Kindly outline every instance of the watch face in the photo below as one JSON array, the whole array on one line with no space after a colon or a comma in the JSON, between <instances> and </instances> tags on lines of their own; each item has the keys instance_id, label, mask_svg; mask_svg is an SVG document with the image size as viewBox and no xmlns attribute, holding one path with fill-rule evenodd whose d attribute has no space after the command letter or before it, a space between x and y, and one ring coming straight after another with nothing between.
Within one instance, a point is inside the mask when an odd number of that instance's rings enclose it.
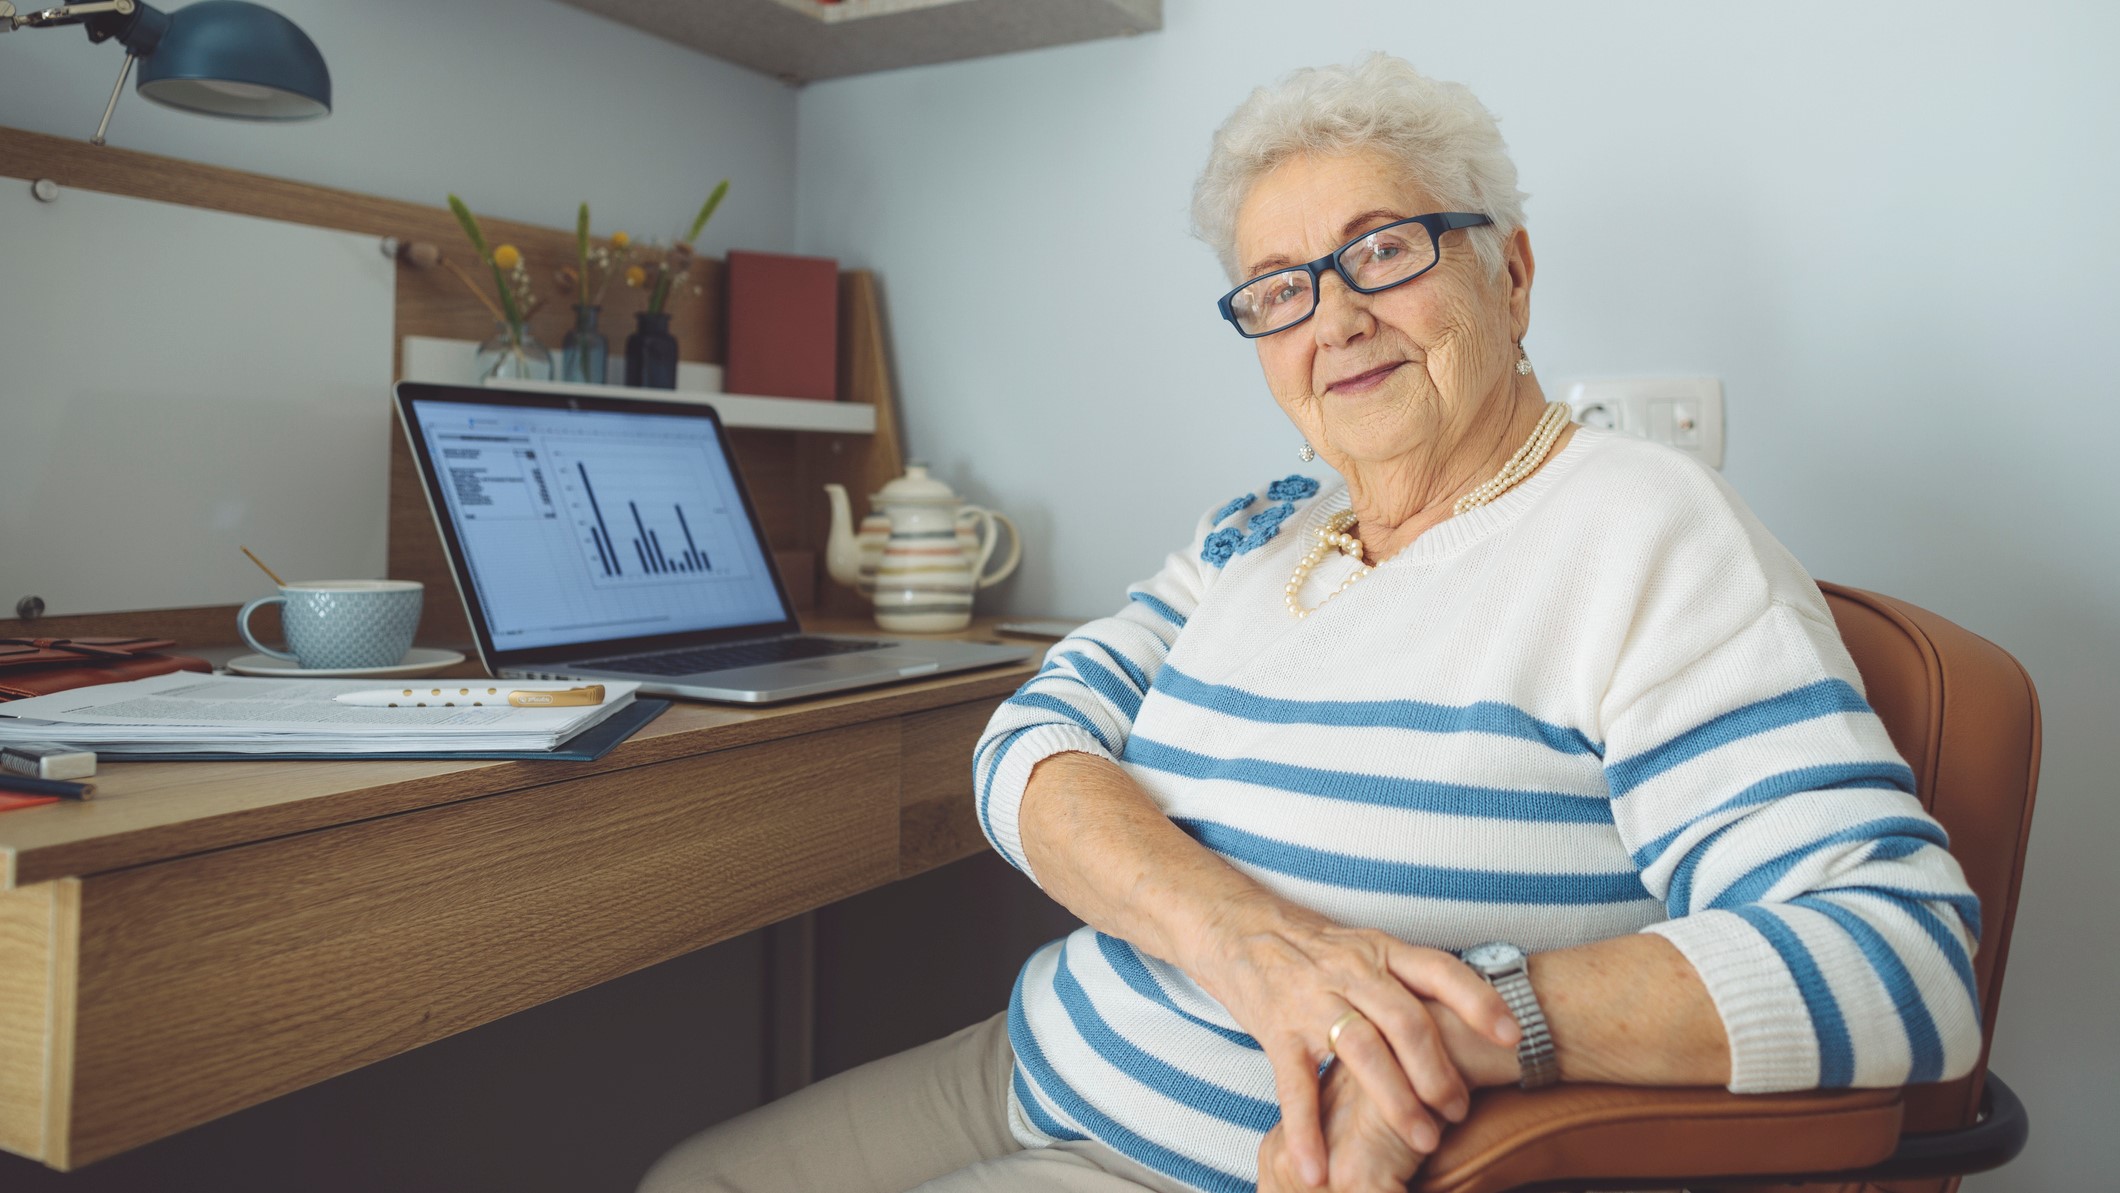
<instances>
[{"instance_id":1,"label":"watch face","mask_svg":"<svg viewBox=\"0 0 2120 1193\"><path fill-rule=\"evenodd\" d=\"M1467 964L1478 970L1506 969L1522 961L1524 955L1518 947L1504 942L1492 942L1476 946L1465 953L1463 958Z\"/></svg>"}]
</instances>

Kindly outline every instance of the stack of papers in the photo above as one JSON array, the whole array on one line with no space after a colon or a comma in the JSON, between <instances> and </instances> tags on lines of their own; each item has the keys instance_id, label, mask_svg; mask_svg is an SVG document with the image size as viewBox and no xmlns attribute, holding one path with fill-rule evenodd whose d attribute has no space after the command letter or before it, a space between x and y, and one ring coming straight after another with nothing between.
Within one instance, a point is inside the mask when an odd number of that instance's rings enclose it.
<instances>
[{"instance_id":1,"label":"stack of papers","mask_svg":"<svg viewBox=\"0 0 2120 1193\"><path fill-rule=\"evenodd\" d=\"M357 707L334 702L336 694L377 690L376 681L253 678L181 672L132 681L94 686L0 704L0 744L15 741L54 741L110 755L202 753L371 755L553 750L633 702L638 683L603 681L607 695L601 706L556 708L517 708L508 706L404 708ZM505 681L476 681L482 686L508 687ZM462 686L467 682L442 680L439 684Z\"/></svg>"}]
</instances>

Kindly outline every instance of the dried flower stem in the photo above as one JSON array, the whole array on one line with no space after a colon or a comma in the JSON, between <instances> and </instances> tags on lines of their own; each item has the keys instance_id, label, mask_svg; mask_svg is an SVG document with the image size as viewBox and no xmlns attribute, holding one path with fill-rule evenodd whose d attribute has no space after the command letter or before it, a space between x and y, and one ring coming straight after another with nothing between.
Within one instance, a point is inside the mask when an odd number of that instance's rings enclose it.
<instances>
[{"instance_id":1,"label":"dried flower stem","mask_svg":"<svg viewBox=\"0 0 2120 1193\"><path fill-rule=\"evenodd\" d=\"M445 257L440 263L459 279L466 287L492 314L498 320L504 322L512 322L503 311L464 270Z\"/></svg>"},{"instance_id":2,"label":"dried flower stem","mask_svg":"<svg viewBox=\"0 0 2120 1193\"><path fill-rule=\"evenodd\" d=\"M451 194L448 199L451 210L479 255L492 271L505 321L518 328L524 320L518 315L511 289L498 264L494 262L475 217L468 207L458 196Z\"/></svg>"},{"instance_id":3,"label":"dried flower stem","mask_svg":"<svg viewBox=\"0 0 2120 1193\"><path fill-rule=\"evenodd\" d=\"M714 189L703 203L690 227L689 233L680 244L686 255L686 267L683 272L689 277L690 269L689 255L691 248L724 198L729 187L729 181L725 178ZM648 306L649 313L662 313L669 297L673 279L669 255L665 254Z\"/></svg>"},{"instance_id":4,"label":"dried flower stem","mask_svg":"<svg viewBox=\"0 0 2120 1193\"><path fill-rule=\"evenodd\" d=\"M590 211L588 203L584 202L579 207L576 235L577 258L580 273L579 288L579 303L584 306L590 305L589 254Z\"/></svg>"},{"instance_id":5,"label":"dried flower stem","mask_svg":"<svg viewBox=\"0 0 2120 1193\"><path fill-rule=\"evenodd\" d=\"M695 242L723 199L729 187L729 180L723 179L703 204L694 221L686 238L686 242Z\"/></svg>"}]
</instances>

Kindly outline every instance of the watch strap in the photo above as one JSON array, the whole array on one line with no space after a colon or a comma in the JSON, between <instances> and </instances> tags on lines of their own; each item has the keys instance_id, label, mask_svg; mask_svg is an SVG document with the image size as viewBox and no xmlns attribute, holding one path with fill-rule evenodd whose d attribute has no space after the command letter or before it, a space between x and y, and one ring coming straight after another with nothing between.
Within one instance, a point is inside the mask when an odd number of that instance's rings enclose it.
<instances>
[{"instance_id":1,"label":"watch strap","mask_svg":"<svg viewBox=\"0 0 2120 1193\"><path fill-rule=\"evenodd\" d=\"M1520 1068L1520 1085L1528 1091L1557 1083L1560 1075L1556 1052L1548 1024L1534 992L1526 968L1519 966L1500 974L1491 975L1490 979L1516 1019L1521 1031L1517 1052Z\"/></svg>"}]
</instances>

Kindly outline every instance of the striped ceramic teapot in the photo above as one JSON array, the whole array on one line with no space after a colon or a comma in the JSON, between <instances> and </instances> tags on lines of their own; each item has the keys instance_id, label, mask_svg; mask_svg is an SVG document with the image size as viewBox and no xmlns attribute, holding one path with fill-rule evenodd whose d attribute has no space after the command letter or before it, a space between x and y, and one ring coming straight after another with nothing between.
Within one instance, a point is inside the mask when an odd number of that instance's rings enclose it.
<instances>
[{"instance_id":1,"label":"striped ceramic teapot","mask_svg":"<svg viewBox=\"0 0 2120 1193\"><path fill-rule=\"evenodd\" d=\"M960 629L969 624L974 593L1009 576L1020 562L1021 544L1015 525L1006 516L962 501L946 484L929 476L925 467L917 464L871 497L871 512L856 533L845 488L837 484L824 485L832 505L832 523L826 550L827 568L834 579L872 598L879 627L900 632L933 632ZM1005 560L989 571L1004 526L1008 531L1009 547Z\"/></svg>"}]
</instances>

